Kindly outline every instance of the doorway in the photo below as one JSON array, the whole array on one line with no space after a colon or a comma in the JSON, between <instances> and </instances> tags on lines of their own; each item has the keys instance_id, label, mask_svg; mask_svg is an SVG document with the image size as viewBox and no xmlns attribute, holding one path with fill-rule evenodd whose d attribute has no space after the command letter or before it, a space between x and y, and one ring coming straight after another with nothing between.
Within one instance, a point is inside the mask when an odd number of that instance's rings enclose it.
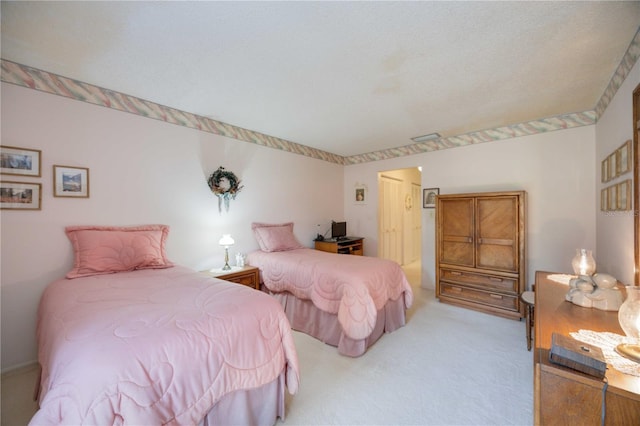
<instances>
[{"instance_id":1,"label":"doorway","mask_svg":"<svg viewBox=\"0 0 640 426\"><path fill-rule=\"evenodd\" d=\"M421 271L422 220L421 191L421 172L418 167L378 172L378 253L379 257L395 261L402 266L411 270Z\"/></svg>"}]
</instances>

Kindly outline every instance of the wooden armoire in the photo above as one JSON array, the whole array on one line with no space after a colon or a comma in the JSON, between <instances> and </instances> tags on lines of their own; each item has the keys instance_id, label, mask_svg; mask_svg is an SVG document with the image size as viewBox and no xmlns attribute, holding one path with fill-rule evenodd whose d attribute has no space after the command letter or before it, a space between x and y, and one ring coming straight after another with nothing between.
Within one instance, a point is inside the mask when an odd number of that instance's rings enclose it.
<instances>
[{"instance_id":1,"label":"wooden armoire","mask_svg":"<svg viewBox=\"0 0 640 426\"><path fill-rule=\"evenodd\" d=\"M523 307L519 296L526 288L526 192L522 191L496 192L440 195L436 199L436 295L440 301L518 320L523 317Z\"/></svg>"}]
</instances>

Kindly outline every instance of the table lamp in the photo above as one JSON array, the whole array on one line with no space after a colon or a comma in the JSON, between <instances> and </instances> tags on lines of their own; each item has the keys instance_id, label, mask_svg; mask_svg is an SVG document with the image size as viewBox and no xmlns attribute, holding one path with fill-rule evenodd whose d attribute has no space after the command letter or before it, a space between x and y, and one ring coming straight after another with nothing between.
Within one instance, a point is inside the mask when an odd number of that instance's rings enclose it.
<instances>
[{"instance_id":1,"label":"table lamp","mask_svg":"<svg viewBox=\"0 0 640 426\"><path fill-rule=\"evenodd\" d=\"M223 234L222 238L218 241L220 246L224 246L225 252L225 264L222 269L223 270L231 270L231 268L228 262L229 261L228 248L234 244L234 241L230 234Z\"/></svg>"},{"instance_id":2,"label":"table lamp","mask_svg":"<svg viewBox=\"0 0 640 426\"><path fill-rule=\"evenodd\" d=\"M616 347L616 351L627 358L640 363L640 286L626 286L626 291L627 295L626 299L620 307L618 314L619 323L628 338L632 339L634 343L621 343Z\"/></svg>"}]
</instances>

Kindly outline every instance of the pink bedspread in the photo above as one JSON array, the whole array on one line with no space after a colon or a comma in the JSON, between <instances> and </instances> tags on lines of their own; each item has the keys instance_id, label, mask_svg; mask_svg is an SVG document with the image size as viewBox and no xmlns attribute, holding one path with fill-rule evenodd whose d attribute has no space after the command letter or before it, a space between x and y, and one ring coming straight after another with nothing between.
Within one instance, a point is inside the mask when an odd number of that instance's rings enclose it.
<instances>
[{"instance_id":1,"label":"pink bedspread","mask_svg":"<svg viewBox=\"0 0 640 426\"><path fill-rule=\"evenodd\" d=\"M362 256L335 254L306 248L279 252L270 252L256 251L248 254L248 264L259 267L264 285L273 292L287 291L301 299L311 300L315 306L326 312L337 314L339 322L347 336L353 339L363 339L370 335L376 323L377 312L390 300L396 300L400 297L404 298L405 308L409 308L413 300L412 290L403 271L397 263L384 259Z\"/></svg>"},{"instance_id":2,"label":"pink bedspread","mask_svg":"<svg viewBox=\"0 0 640 426\"><path fill-rule=\"evenodd\" d=\"M272 381L285 370L288 393L296 393L299 381L298 361L289 324L279 303L270 296L245 286L214 279L186 268L177 266L169 269L135 271L52 282L43 293L38 314L39 361L42 368L40 407L30 424L130 424L145 425L176 424L197 424L219 399L233 391L258 387Z\"/></svg>"}]
</instances>

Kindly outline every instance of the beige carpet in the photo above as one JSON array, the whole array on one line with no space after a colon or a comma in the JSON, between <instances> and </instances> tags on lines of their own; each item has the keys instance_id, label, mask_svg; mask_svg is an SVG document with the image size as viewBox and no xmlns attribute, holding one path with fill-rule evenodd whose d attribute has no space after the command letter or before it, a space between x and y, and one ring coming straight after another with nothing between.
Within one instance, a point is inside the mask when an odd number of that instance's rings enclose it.
<instances>
[{"instance_id":1,"label":"beige carpet","mask_svg":"<svg viewBox=\"0 0 640 426\"><path fill-rule=\"evenodd\" d=\"M439 303L435 298L434 291L414 288L417 301L409 314L408 324L396 332L385 335L362 357L354 359L339 356L335 349L300 333L294 333L301 366L301 384L299 393L288 400L286 420L279 425L527 425L533 424L533 386L532 353L527 351L524 322L518 322Z\"/></svg>"},{"instance_id":2,"label":"beige carpet","mask_svg":"<svg viewBox=\"0 0 640 426\"><path fill-rule=\"evenodd\" d=\"M533 390L532 353L526 350L525 323L496 317L439 303L431 290L419 289L419 263L404 268L414 289L415 303L408 313L408 323L402 329L384 336L363 356L355 359L340 356L336 349L301 333L294 333L301 369L301 384L298 394L287 399L287 419L276 423L281 426L303 425L532 425ZM2 376L2 426L26 425L36 407L31 399L36 375L36 369L28 368Z\"/></svg>"}]
</instances>

